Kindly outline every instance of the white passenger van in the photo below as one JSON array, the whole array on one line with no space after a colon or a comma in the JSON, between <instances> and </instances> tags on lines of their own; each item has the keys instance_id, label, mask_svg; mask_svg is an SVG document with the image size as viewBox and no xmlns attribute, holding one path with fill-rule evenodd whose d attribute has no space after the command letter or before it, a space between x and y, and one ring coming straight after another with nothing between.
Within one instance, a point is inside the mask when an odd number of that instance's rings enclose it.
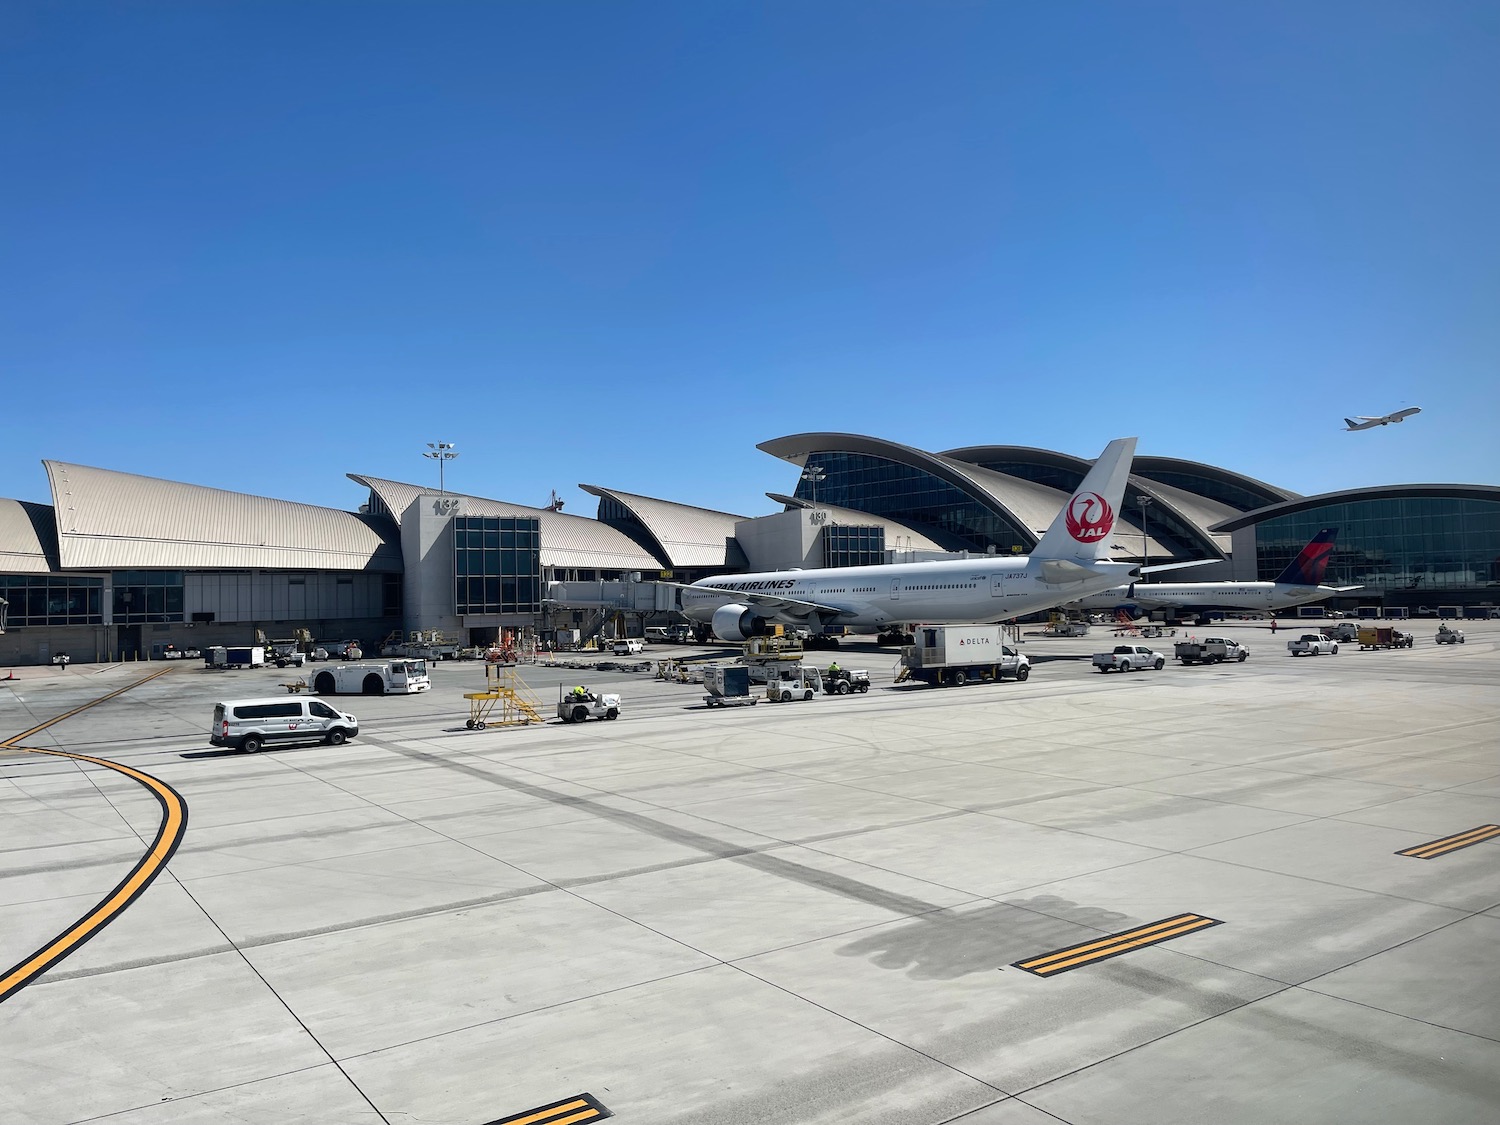
<instances>
[{"instance_id":1,"label":"white passenger van","mask_svg":"<svg viewBox=\"0 0 1500 1125\"><path fill-rule=\"evenodd\" d=\"M210 736L211 745L234 747L248 753L257 753L268 741L295 742L319 741L338 746L359 733L358 720L354 715L340 712L321 700L282 697L221 702L215 705Z\"/></svg>"}]
</instances>

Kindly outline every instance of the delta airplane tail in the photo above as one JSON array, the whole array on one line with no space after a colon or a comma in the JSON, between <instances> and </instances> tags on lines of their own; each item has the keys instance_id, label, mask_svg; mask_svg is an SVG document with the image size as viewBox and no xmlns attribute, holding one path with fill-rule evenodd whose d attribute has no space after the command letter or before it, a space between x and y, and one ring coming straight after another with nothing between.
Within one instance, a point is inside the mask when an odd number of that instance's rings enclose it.
<instances>
[{"instance_id":1,"label":"delta airplane tail","mask_svg":"<svg viewBox=\"0 0 1500 1125\"><path fill-rule=\"evenodd\" d=\"M1274 581L1278 584L1315 587L1322 585L1338 528L1322 529L1317 534Z\"/></svg>"},{"instance_id":2,"label":"delta airplane tail","mask_svg":"<svg viewBox=\"0 0 1500 1125\"><path fill-rule=\"evenodd\" d=\"M1111 541L1122 502L1137 440L1132 437L1111 441L1030 554L1032 559L1055 564L1051 569L1065 572L1071 567L1082 569L1092 563L1109 558ZM1048 581L1060 581L1059 577L1049 577Z\"/></svg>"}]
</instances>

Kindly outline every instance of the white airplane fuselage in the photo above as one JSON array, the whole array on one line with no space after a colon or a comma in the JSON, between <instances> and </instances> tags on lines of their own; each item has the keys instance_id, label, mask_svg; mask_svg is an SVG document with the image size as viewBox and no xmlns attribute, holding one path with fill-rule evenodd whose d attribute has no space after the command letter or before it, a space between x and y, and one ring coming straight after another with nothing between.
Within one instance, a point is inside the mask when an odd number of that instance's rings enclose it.
<instances>
[{"instance_id":1,"label":"white airplane fuselage","mask_svg":"<svg viewBox=\"0 0 1500 1125\"><path fill-rule=\"evenodd\" d=\"M1047 561L1013 556L715 576L681 589L682 612L696 622L710 624L716 611L728 605L745 604L748 612L768 622L799 624L818 616L820 624L844 625L857 629L881 629L897 624L995 622L1046 609L1113 587L1136 570L1136 564L1102 561L1077 566L1067 582L1048 582ZM791 608L761 608L746 600L745 594L762 594L839 609L838 615L822 621L823 615Z\"/></svg>"},{"instance_id":2,"label":"white airplane fuselage","mask_svg":"<svg viewBox=\"0 0 1500 1125\"><path fill-rule=\"evenodd\" d=\"M1337 588L1324 585L1312 586L1273 582L1256 581L1250 582L1160 583L1137 583L1132 586L1120 586L1080 600L1079 609L1112 609L1132 604L1153 609L1209 610L1216 609L1256 612L1275 611L1322 599L1340 592Z\"/></svg>"}]
</instances>

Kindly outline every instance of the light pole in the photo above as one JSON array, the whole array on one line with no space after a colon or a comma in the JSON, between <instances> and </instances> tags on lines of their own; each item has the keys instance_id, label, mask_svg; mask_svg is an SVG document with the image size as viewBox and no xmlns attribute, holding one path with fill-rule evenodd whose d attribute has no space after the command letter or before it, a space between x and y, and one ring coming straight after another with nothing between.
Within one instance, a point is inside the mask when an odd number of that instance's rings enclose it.
<instances>
[{"instance_id":1,"label":"light pole","mask_svg":"<svg viewBox=\"0 0 1500 1125\"><path fill-rule=\"evenodd\" d=\"M1142 578L1145 579L1145 569L1149 562L1149 554L1146 513L1148 507L1153 501L1151 497L1144 495L1138 495L1136 499L1141 511L1141 523L1143 539L1143 551Z\"/></svg>"},{"instance_id":2,"label":"light pole","mask_svg":"<svg viewBox=\"0 0 1500 1125\"><path fill-rule=\"evenodd\" d=\"M801 478L810 482L812 486L812 503L816 506L816 489L817 483L826 478L826 470L820 466L807 465L802 469Z\"/></svg>"},{"instance_id":3,"label":"light pole","mask_svg":"<svg viewBox=\"0 0 1500 1125\"><path fill-rule=\"evenodd\" d=\"M440 493L445 493L444 472L445 462L459 456L454 450L454 443L442 442L427 443L429 451L422 454L424 458L436 460L439 464L440 480Z\"/></svg>"}]
</instances>

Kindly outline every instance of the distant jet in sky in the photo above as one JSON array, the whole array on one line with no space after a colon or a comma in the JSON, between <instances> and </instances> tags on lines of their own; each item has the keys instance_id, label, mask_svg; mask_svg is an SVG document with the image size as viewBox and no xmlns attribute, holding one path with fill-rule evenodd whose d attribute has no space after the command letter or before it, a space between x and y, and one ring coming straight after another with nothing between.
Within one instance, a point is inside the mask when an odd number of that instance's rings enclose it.
<instances>
[{"instance_id":1,"label":"distant jet in sky","mask_svg":"<svg viewBox=\"0 0 1500 1125\"><path fill-rule=\"evenodd\" d=\"M1344 418L1348 431L1356 431L1371 428L1377 425L1383 426L1393 423L1398 423L1410 416L1420 412L1420 408L1408 408L1383 416L1357 416L1353 418Z\"/></svg>"}]
</instances>

